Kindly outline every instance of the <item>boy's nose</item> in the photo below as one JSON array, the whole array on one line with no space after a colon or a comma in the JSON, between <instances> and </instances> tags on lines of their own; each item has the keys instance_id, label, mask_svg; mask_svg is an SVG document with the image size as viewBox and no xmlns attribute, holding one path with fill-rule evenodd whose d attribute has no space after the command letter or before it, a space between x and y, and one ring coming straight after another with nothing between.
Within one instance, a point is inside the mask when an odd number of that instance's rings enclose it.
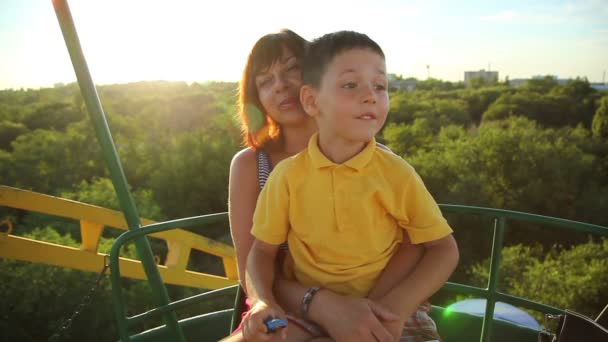
<instances>
[{"instance_id":1,"label":"boy's nose","mask_svg":"<svg viewBox=\"0 0 608 342\"><path fill-rule=\"evenodd\" d=\"M364 86L362 97L363 95L363 102L366 103L371 103L375 104L377 100L376 95L374 91L373 86L366 86L365 88Z\"/></svg>"}]
</instances>

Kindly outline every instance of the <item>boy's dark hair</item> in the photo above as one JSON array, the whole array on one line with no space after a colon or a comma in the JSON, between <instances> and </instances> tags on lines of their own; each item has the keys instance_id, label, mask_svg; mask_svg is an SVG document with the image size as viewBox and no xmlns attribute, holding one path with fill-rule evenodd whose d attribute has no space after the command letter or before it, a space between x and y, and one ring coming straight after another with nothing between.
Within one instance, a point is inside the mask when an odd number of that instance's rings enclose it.
<instances>
[{"instance_id":1,"label":"boy's dark hair","mask_svg":"<svg viewBox=\"0 0 608 342\"><path fill-rule=\"evenodd\" d=\"M339 31L324 35L312 41L308 47L308 50L304 58L302 65L303 82L316 88L320 86L322 76L325 72L328 65L333 59L337 55L347 50L362 48L370 49L378 54L383 58L385 58L383 51L377 43L364 34L352 31Z\"/></svg>"}]
</instances>

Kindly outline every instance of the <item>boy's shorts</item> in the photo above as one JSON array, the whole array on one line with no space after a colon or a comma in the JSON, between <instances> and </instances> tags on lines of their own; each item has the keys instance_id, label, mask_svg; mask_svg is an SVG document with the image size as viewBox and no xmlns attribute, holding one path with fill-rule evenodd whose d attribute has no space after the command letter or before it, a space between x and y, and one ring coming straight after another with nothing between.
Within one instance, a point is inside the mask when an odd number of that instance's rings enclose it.
<instances>
[{"instance_id":1,"label":"boy's shorts","mask_svg":"<svg viewBox=\"0 0 608 342\"><path fill-rule=\"evenodd\" d=\"M414 315L405 321L403 330L400 342L405 342L442 341L437 331L436 324L430 316L430 314L432 307L429 302L425 302L420 305Z\"/></svg>"}]
</instances>

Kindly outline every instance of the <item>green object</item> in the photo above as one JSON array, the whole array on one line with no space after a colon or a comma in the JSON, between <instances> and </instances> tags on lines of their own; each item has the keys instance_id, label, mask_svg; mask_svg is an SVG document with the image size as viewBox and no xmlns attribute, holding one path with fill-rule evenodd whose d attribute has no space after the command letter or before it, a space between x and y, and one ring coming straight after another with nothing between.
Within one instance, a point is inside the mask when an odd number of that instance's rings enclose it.
<instances>
[{"instance_id":1,"label":"green object","mask_svg":"<svg viewBox=\"0 0 608 342\"><path fill-rule=\"evenodd\" d=\"M79 86L91 120L94 126L97 138L101 146L105 161L110 173L111 178L130 231L140 229L141 225L136 207L131 196L127 182L111 136L109 128L83 53L69 7L66 0L53 0L53 4L62 32L77 78ZM151 288L155 303L160 306L168 304L170 300L155 263L148 239L144 237L135 240L136 248ZM165 312L163 318L165 323L173 333L173 341L186 341L180 329L175 312ZM128 341L127 327L124 320L118 318L117 322L122 340ZM116 311L116 317L124 316L124 312Z\"/></svg>"},{"instance_id":2,"label":"green object","mask_svg":"<svg viewBox=\"0 0 608 342\"><path fill-rule=\"evenodd\" d=\"M493 217L495 221L489 283L486 289L455 283L446 283L443 289L462 294L470 294L480 298L487 298L491 305L487 305L484 317L457 312L451 312L439 307L434 307L431 315L437 324L440 335L447 341L481 341L506 342L511 341L532 342L538 340L538 331L506 321L491 318L494 312L494 302L499 301L546 313L558 314L563 313L561 309L498 292L496 288L501 260L499 256L503 240L505 224L508 220L525 221L563 227L569 229L608 237L608 228L574 221L519 212L487 208L451 205L439 205L444 213L459 213ZM209 292L169 304L127 319L130 325L141 322L147 318L158 315L169 310L173 310L207 300L227 291L236 291L237 297L234 308L191 318L180 321L179 323L189 341L215 341L229 334L237 325L244 308L244 297L239 285ZM226 219L226 213L221 213L183 219L151 225L138 230L125 232L115 242L112 249L110 262L112 270L112 289L120 288L120 276L118 266L118 252L123 244L144 235L180 227L211 223ZM133 336L131 340L144 341L162 341L171 340L171 334L167 327L158 327ZM124 309L122 301L115 304L120 306Z\"/></svg>"}]
</instances>

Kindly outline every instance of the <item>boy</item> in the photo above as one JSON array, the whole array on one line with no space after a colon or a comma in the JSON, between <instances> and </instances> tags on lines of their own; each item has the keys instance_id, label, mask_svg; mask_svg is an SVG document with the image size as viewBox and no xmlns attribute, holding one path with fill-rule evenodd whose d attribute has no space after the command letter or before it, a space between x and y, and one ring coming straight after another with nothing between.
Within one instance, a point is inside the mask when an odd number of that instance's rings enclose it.
<instances>
[{"instance_id":1,"label":"boy","mask_svg":"<svg viewBox=\"0 0 608 342\"><path fill-rule=\"evenodd\" d=\"M302 66L304 85L299 93L304 110L315 119L320 131L311 138L307 149L277 165L260 195L254 217L252 233L256 238L248 258L247 269L248 292L253 301L251 320L255 331L266 332L264 321L274 317L285 319L285 314L274 298L272 291L276 268L274 261L280 244L287 241L293 262L287 265L292 268L286 272L303 285L311 287L303 299L301 313L304 319L317 291L327 289L339 294L352 297L365 297L397 248L402 238L401 229L406 229L413 243L423 243L426 249L418 267L408 275L401 275L400 282L379 301L399 315L401 323L413 313L417 305L438 290L457 266L458 252L451 230L433 199L412 167L399 157L377 146L374 137L384 124L389 109L385 60L381 48L364 34L343 31L326 35L312 42ZM391 330L396 340L401 332ZM285 329L280 336L287 337ZM372 341L379 337L370 335Z\"/></svg>"}]
</instances>

